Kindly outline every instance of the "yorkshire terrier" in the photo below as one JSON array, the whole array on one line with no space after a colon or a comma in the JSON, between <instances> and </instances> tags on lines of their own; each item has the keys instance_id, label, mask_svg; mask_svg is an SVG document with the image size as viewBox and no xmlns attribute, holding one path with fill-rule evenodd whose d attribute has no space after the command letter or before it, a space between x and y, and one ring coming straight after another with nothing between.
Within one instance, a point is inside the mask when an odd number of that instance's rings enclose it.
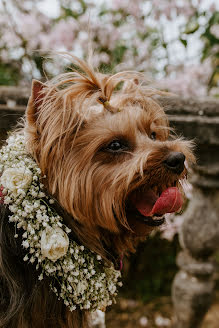
<instances>
[{"instance_id":1,"label":"yorkshire terrier","mask_svg":"<svg viewBox=\"0 0 219 328\"><path fill-rule=\"evenodd\" d=\"M45 83L34 80L32 84L32 91L27 108L23 127L20 131L24 136L27 151L36 162L41 170L41 176L47 192L56 202L52 205L64 219L64 223L68 226L79 243L103 258L106 263L112 263L118 269L122 256L134 251L138 242L150 234L152 230L164 223L166 213L177 212L182 206L181 185L180 181L186 178L187 172L185 161L189 163L194 160L191 143L171 135L167 117L156 99L161 92L147 87L144 82L144 74L126 71L111 75L106 75L95 71L90 65L72 55L73 71L62 74ZM49 288L49 277L39 282L37 273L33 265L23 261L24 251L21 238L14 238L14 225L8 222L11 213L8 206L4 202L4 195L2 190L0 232L0 284L1 288L0 327L15 328L84 328L89 326L89 311L77 309L72 312Z\"/></svg>"}]
</instances>

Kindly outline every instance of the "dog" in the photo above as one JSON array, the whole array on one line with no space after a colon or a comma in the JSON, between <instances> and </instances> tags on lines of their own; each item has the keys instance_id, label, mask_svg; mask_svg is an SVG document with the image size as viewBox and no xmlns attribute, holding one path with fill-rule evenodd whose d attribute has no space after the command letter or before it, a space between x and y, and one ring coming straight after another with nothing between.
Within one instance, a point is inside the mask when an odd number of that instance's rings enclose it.
<instances>
[{"instance_id":1,"label":"dog","mask_svg":"<svg viewBox=\"0 0 219 328\"><path fill-rule=\"evenodd\" d=\"M57 285L49 286L51 281L48 271L52 275L59 272L55 279L58 280L66 263L65 257L70 244L69 240L76 240L79 252L85 248L109 269L112 265L119 272L122 257L130 252L134 252L137 244L165 221L165 213L176 212L181 208L183 202L180 190L180 181L187 177L185 162L194 162L194 157L191 142L172 136L167 117L163 109L156 100L156 96L163 93L145 86L143 73L133 72L122 72L111 75L104 75L94 70L91 65L71 55L74 70L60 75L45 83L33 80L32 90L22 128L17 131L17 135L1 153L1 158L5 161L0 168L0 197L1 202L0 243L0 277L1 292L0 327L29 328L65 328L84 328L89 326L89 307L98 297L84 296L93 285L88 283L85 287L75 277L76 285L64 282L66 292L57 291ZM87 303L83 308L77 298L76 305L69 308L72 290L80 286L80 300ZM47 222L56 220L53 211L62 218L64 223L59 222L52 240L51 227ZM24 149L19 156L14 153L14 142L20 150L20 138L23 138ZM37 273L41 262L49 263L44 272L44 279ZM58 244L59 254L53 255L48 247L51 242ZM32 165L23 172L16 166L21 164ZM32 187L40 189L41 184L44 190L35 195ZM22 174L20 189L17 188L17 178ZM34 175L35 171L40 172L39 185ZM36 254L37 266L32 265L35 259L30 253ZM36 196L37 200L38 212L34 209ZM17 175L8 182L14 171ZM66 277L70 276L74 269L69 270ZM92 269L95 280L95 272L102 269ZM28 213L28 205L34 202ZM30 240L36 240L36 244L31 244ZM36 213L37 219L30 213ZM19 206L26 210L19 211ZM31 227L33 221L36 228ZM68 262L73 260L68 256ZM44 215L47 210L48 217ZM11 163L9 158L14 158Z\"/></svg>"}]
</instances>

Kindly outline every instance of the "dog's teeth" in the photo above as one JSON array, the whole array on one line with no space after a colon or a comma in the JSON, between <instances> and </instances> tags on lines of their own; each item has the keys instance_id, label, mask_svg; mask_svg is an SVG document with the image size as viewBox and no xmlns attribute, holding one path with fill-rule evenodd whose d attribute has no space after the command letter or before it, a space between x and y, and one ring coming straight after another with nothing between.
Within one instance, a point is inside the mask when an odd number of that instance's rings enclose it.
<instances>
[{"instance_id":1,"label":"dog's teeth","mask_svg":"<svg viewBox=\"0 0 219 328\"><path fill-rule=\"evenodd\" d=\"M162 215L158 216L160 215L155 215L151 218L153 218L153 220L159 220L163 219L164 215Z\"/></svg>"}]
</instances>

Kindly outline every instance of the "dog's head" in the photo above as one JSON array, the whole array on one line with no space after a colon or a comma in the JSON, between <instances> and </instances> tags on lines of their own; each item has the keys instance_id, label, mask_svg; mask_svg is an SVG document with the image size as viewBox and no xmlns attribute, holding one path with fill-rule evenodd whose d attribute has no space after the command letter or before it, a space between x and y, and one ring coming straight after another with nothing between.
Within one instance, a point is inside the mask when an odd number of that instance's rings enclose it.
<instances>
[{"instance_id":1,"label":"dog's head","mask_svg":"<svg viewBox=\"0 0 219 328\"><path fill-rule=\"evenodd\" d=\"M78 67L78 71L63 74L45 84L34 81L26 115L26 132L29 150L37 161L43 173L46 177L46 184L49 193L53 195L67 212L76 220L89 229L97 229L102 228L114 234L118 234L125 231L136 236L143 236L148 234L154 227L163 223L165 213L178 211L182 204L182 199L178 189L180 180L186 177L185 160L194 161L190 143L181 139L170 138L170 131L167 118L163 110L153 98L158 92L145 87L142 80L142 75L134 72L124 72L109 76L95 73L92 68L76 58L73 58L74 65Z\"/></svg>"}]
</instances>

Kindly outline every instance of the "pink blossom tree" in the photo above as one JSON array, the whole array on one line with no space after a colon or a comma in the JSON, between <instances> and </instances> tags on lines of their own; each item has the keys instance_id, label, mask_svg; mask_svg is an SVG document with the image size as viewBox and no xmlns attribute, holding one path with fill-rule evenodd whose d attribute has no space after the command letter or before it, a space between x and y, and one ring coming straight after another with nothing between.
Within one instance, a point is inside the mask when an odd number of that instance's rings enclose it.
<instances>
[{"instance_id":1,"label":"pink blossom tree","mask_svg":"<svg viewBox=\"0 0 219 328\"><path fill-rule=\"evenodd\" d=\"M91 0L58 0L50 3L57 6L56 14L52 15L43 5L44 1L22 0L2 0L0 24L0 60L1 84L10 84L25 83L33 77L41 78L45 73L51 75L56 74L60 67L52 65L50 60L44 63L44 58L50 56L50 52L65 51L73 52L79 56L86 58L90 45L94 49L93 60L94 65L104 71L116 71L122 69L134 69L146 72L149 79L156 79L159 87L187 96L204 96L218 93L218 41L219 13L217 9L215 0L156 0L149 1L139 0L132 1L124 0L101 1Z\"/></svg>"}]
</instances>

